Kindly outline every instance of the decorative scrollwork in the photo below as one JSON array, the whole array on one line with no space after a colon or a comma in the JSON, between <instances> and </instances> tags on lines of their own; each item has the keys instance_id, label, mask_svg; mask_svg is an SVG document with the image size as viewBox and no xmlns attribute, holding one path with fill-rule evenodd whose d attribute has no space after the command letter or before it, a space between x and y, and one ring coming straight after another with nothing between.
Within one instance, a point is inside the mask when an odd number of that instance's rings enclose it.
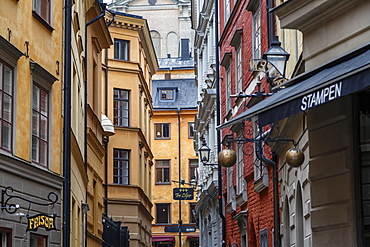
<instances>
[{"instance_id":1,"label":"decorative scrollwork","mask_svg":"<svg viewBox=\"0 0 370 247\"><path fill-rule=\"evenodd\" d=\"M6 211L7 213L12 214L16 213L19 208L20 208L19 204L17 204L12 200L19 200L24 201L29 203L29 207L33 204L39 205L42 206L51 206L55 204L58 200L58 195L54 192L50 192L47 197L48 203L43 203L35 202L20 196L13 195L14 189L10 186L9 186L4 189L3 190L2 188L1 209Z\"/></svg>"}]
</instances>

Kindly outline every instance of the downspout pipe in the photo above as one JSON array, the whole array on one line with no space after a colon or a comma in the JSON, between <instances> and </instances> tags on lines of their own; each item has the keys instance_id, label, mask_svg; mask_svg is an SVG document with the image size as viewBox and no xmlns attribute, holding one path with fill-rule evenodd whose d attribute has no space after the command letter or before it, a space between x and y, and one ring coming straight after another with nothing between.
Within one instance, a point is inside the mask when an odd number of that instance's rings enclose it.
<instances>
[{"instance_id":1,"label":"downspout pipe","mask_svg":"<svg viewBox=\"0 0 370 247\"><path fill-rule=\"evenodd\" d=\"M271 160L264 156L263 153L263 149L262 140L270 134L271 130L272 129L269 129L258 137L256 139L255 146L256 154L257 158L266 164L272 167L273 171L273 196L274 218L274 247L281 247L280 234L280 216L279 211L278 178L278 173L276 161ZM274 157L276 157L275 154Z\"/></svg>"},{"instance_id":2,"label":"downspout pipe","mask_svg":"<svg viewBox=\"0 0 370 247\"><path fill-rule=\"evenodd\" d=\"M220 93L219 68L220 61L219 60L219 39L218 8L218 0L214 0L214 11L215 19L214 17L215 27L215 45L216 49L215 50L216 66L215 70L216 97L216 125L219 126L221 122L221 114ZM223 212L222 181L222 169L221 165L217 165L218 173L218 195L219 211L219 215L221 219L222 225L222 233L221 246L224 247L226 246L226 219ZM220 153L221 149L221 145L220 141L221 139L221 135L220 130L216 130L217 153Z\"/></svg>"},{"instance_id":3,"label":"downspout pipe","mask_svg":"<svg viewBox=\"0 0 370 247\"><path fill-rule=\"evenodd\" d=\"M182 177L181 179L181 120L180 115L181 111L181 107L178 106L177 110L178 124L178 178L179 180L177 181L181 181ZM180 247L182 246L182 234L181 230L182 222L182 200L179 200L179 219L178 223L179 227L179 239ZM181 185L179 182L179 187L180 189Z\"/></svg>"},{"instance_id":4,"label":"downspout pipe","mask_svg":"<svg viewBox=\"0 0 370 247\"><path fill-rule=\"evenodd\" d=\"M64 24L65 30L65 37L64 60L64 117L63 148L63 174L64 178L63 183L63 241L62 246L70 246L70 236L71 228L70 230L71 191L71 151L70 153L71 145L71 86L71 45L72 31L71 27L72 15L72 7L71 0L65 0L65 20Z\"/></svg>"}]
</instances>

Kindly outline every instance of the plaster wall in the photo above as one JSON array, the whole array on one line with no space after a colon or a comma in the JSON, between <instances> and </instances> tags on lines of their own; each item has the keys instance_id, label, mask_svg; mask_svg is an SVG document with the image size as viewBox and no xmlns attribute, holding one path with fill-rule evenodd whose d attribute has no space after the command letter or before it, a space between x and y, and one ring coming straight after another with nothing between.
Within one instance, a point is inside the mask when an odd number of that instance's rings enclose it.
<instances>
[{"instance_id":1,"label":"plaster wall","mask_svg":"<svg viewBox=\"0 0 370 247\"><path fill-rule=\"evenodd\" d=\"M308 122L310 146L310 171L309 178L311 182L311 212L312 242L313 246L356 246L356 226L354 178L353 133L352 131L353 125L351 96L347 96L313 109L308 112Z\"/></svg>"},{"instance_id":2,"label":"plaster wall","mask_svg":"<svg viewBox=\"0 0 370 247\"><path fill-rule=\"evenodd\" d=\"M193 139L188 138L188 123L193 122L196 112L195 110L181 110L180 115L180 124L178 121L178 116L176 110L170 110L166 111L154 111L153 118L153 123L170 123L170 139L156 139L152 138L153 144L154 164L152 173L155 177L155 159L170 159L170 181L180 181L183 177L186 183L189 183L189 159L198 159L193 148ZM195 195L193 200L179 201L181 200L173 200L173 189L179 187L179 183L173 182L167 185L155 185L155 178L153 181L153 204L158 203L171 203L171 212L170 223L177 225L180 217L184 224L189 224L190 220L190 202L195 202ZM163 224L156 224L155 214L156 210L155 205L153 207L153 214L154 218L153 223L153 235L158 234L165 234ZM182 233L182 241L186 243L186 235L197 235L194 233ZM176 247L180 246L178 237L178 233L170 233L177 236L177 239L174 246ZM179 148L179 136L178 131L180 127L180 151ZM180 202L181 204L181 217L180 214ZM184 185L184 187L189 187L189 185ZM179 164L181 167L179 170Z\"/></svg>"}]
</instances>

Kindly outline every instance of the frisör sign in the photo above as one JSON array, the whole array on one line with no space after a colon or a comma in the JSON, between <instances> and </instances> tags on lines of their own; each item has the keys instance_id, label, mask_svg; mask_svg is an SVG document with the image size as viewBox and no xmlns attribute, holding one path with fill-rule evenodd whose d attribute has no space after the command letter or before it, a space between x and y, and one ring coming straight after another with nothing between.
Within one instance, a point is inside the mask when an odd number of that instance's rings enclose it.
<instances>
[{"instance_id":1,"label":"fris\u00f6r sign","mask_svg":"<svg viewBox=\"0 0 370 247\"><path fill-rule=\"evenodd\" d=\"M37 215L31 216L27 216L28 222L27 231L37 231L38 228L41 227L45 228L48 231L52 230L56 230L55 225L55 216L53 215L39 214Z\"/></svg>"}]
</instances>

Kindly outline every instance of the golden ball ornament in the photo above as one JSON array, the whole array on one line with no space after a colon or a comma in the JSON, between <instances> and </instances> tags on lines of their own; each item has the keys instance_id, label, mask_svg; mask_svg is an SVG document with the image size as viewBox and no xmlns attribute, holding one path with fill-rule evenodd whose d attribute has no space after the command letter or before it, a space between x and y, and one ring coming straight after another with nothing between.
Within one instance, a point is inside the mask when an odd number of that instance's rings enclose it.
<instances>
[{"instance_id":1,"label":"golden ball ornament","mask_svg":"<svg viewBox=\"0 0 370 247\"><path fill-rule=\"evenodd\" d=\"M288 150L286 154L286 162L292 167L298 167L302 165L304 161L304 155L302 151L298 148L292 148Z\"/></svg>"},{"instance_id":2,"label":"golden ball ornament","mask_svg":"<svg viewBox=\"0 0 370 247\"><path fill-rule=\"evenodd\" d=\"M226 167L230 167L234 165L236 162L236 154L234 150L230 149L224 149L219 153L218 157L218 161L219 165Z\"/></svg>"}]
</instances>

